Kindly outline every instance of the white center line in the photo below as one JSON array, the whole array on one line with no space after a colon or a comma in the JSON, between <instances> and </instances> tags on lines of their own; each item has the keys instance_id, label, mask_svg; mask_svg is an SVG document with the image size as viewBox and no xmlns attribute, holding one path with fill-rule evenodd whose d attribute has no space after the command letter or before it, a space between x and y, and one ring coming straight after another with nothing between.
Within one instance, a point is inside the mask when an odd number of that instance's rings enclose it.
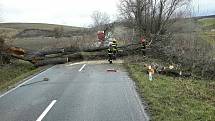
<instances>
[{"instance_id":1,"label":"white center line","mask_svg":"<svg viewBox=\"0 0 215 121\"><path fill-rule=\"evenodd\" d=\"M79 70L80 73L86 65L85 63Z\"/></svg>"},{"instance_id":2,"label":"white center line","mask_svg":"<svg viewBox=\"0 0 215 121\"><path fill-rule=\"evenodd\" d=\"M49 105L39 117L36 121L42 121L42 120L49 111L54 105L57 101L58 100L53 100Z\"/></svg>"}]
</instances>

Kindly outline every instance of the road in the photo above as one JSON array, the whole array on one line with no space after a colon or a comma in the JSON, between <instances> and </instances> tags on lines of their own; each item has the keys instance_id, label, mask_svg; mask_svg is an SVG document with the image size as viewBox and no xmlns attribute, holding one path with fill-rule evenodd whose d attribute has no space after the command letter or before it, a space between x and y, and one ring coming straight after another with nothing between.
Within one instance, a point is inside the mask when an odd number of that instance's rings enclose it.
<instances>
[{"instance_id":1,"label":"road","mask_svg":"<svg viewBox=\"0 0 215 121\"><path fill-rule=\"evenodd\" d=\"M145 112L138 96L135 90L134 85L132 81L127 74L124 68L118 64L114 64L112 65L108 64L80 63L72 64L57 65L39 74L28 80L22 84L8 92L0 96L0 120L3 121L69 121L147 121L148 118ZM48 78L48 81L43 81L44 78ZM115 72L111 69L113 69L118 70ZM109 69L112 70L107 71Z\"/></svg>"}]
</instances>

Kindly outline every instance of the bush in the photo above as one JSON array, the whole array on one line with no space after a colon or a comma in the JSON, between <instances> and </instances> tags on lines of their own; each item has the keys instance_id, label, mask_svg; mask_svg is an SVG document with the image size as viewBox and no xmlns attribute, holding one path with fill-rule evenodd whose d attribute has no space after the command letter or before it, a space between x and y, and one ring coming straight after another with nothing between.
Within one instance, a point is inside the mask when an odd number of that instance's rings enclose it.
<instances>
[{"instance_id":1,"label":"bush","mask_svg":"<svg viewBox=\"0 0 215 121\"><path fill-rule=\"evenodd\" d=\"M1 38L0 39L0 65L7 64L11 63L10 62L10 58L11 60L10 56L6 55L4 52L5 44L5 40Z\"/></svg>"},{"instance_id":2,"label":"bush","mask_svg":"<svg viewBox=\"0 0 215 121\"><path fill-rule=\"evenodd\" d=\"M205 37L204 37L198 32L188 31L190 32L184 33L175 33L168 35L156 37L151 50L152 53L155 54L154 57L158 57L163 60L171 63L175 63L180 65L184 68L182 69L189 71L198 76L200 76L209 79L214 79L215 77L215 61L213 56L214 52L214 49L212 45L207 41ZM194 26L195 24L196 23L191 24ZM184 28L184 29L189 30L189 29Z\"/></svg>"}]
</instances>

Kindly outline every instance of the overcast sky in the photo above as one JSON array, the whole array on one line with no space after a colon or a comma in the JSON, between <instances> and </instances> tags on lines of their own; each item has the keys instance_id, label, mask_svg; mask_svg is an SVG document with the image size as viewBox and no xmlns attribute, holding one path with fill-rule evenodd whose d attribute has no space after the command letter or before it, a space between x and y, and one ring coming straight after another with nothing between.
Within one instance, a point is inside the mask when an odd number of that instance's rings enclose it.
<instances>
[{"instance_id":1,"label":"overcast sky","mask_svg":"<svg viewBox=\"0 0 215 121\"><path fill-rule=\"evenodd\" d=\"M0 0L1 11L2 13L3 22L18 22L39 23L44 23L61 24L75 26L88 26L91 22L91 20L90 15L91 15L93 11L98 10L108 13L113 19L116 18L116 15L118 11L117 9L117 5L119 0ZM193 4L195 9L196 13L200 15L207 14L205 15L211 14L215 14L215 0L194 0Z\"/></svg>"}]
</instances>

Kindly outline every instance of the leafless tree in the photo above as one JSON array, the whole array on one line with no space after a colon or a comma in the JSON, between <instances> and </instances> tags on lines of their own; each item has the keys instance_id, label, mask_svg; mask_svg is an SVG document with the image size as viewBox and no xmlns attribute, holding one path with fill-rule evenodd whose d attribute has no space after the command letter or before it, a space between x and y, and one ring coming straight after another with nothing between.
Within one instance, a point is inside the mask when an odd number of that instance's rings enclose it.
<instances>
[{"instance_id":1,"label":"leafless tree","mask_svg":"<svg viewBox=\"0 0 215 121\"><path fill-rule=\"evenodd\" d=\"M53 31L54 33L54 37L57 38L58 38L62 37L64 32L64 28L61 26L59 27L55 27Z\"/></svg>"},{"instance_id":2,"label":"leafless tree","mask_svg":"<svg viewBox=\"0 0 215 121\"><path fill-rule=\"evenodd\" d=\"M110 23L110 17L107 13L98 11L94 11L91 16L91 17L93 21L93 25L91 26L96 27L100 27L105 25L109 23Z\"/></svg>"},{"instance_id":3,"label":"leafless tree","mask_svg":"<svg viewBox=\"0 0 215 121\"><path fill-rule=\"evenodd\" d=\"M147 36L147 34L162 34L166 31L166 27L171 23L173 22L173 16L172 16L176 11L178 9L182 7L190 2L190 0L121 0L119 7L119 8L121 15L131 23L132 23L135 28L140 36L144 35Z\"/></svg>"}]
</instances>

